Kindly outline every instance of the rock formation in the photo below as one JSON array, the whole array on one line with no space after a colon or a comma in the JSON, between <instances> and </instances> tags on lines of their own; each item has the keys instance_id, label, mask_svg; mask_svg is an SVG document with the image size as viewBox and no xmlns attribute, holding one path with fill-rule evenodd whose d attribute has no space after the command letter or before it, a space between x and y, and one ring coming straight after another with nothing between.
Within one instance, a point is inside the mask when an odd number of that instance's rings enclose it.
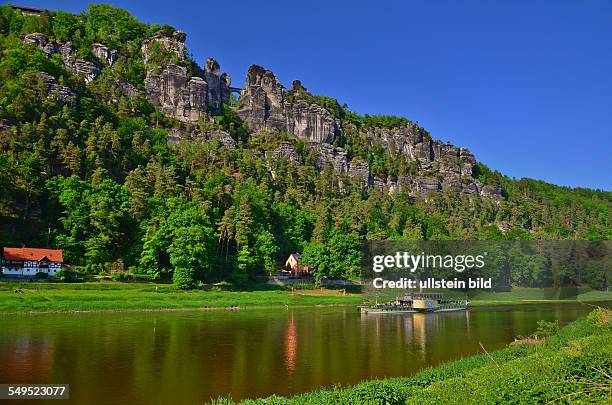
<instances>
[{"instance_id":1,"label":"rock formation","mask_svg":"<svg viewBox=\"0 0 612 405\"><path fill-rule=\"evenodd\" d=\"M148 38L143 41L141 49L144 63L149 64L150 57L153 53L153 47L157 44L161 45L162 48L173 53L179 63L184 63L186 58L186 47L185 43L186 37L186 33L179 31L175 31L171 33L159 33L151 38Z\"/></svg>"},{"instance_id":2,"label":"rock formation","mask_svg":"<svg viewBox=\"0 0 612 405\"><path fill-rule=\"evenodd\" d=\"M373 146L379 145L393 156L402 156L416 163L419 175L394 177L372 176L368 163L357 159L351 159L345 150L332 144L341 131L340 125L330 112L315 103L316 99L298 81L294 81L289 92L284 88L272 71L253 64L248 71L237 114L254 134L263 130L275 132L285 131L307 142L308 147L315 153L315 167L320 173L328 165L337 174L362 179L363 185L393 192L403 192L413 196L426 198L432 193L448 191L498 200L502 198L501 190L483 185L472 177L472 170L476 161L470 150L434 140L414 122L391 127L371 126L361 128L347 122L345 130L360 134ZM278 148L266 152L267 161L273 161L281 155L295 165L299 162L294 146L289 142L282 142Z\"/></svg>"},{"instance_id":3,"label":"rock formation","mask_svg":"<svg viewBox=\"0 0 612 405\"><path fill-rule=\"evenodd\" d=\"M101 62L108 66L112 66L116 59L117 55L117 51L113 49L110 49L106 46L95 42L92 46L92 54Z\"/></svg>"},{"instance_id":4,"label":"rock formation","mask_svg":"<svg viewBox=\"0 0 612 405\"><path fill-rule=\"evenodd\" d=\"M325 143L315 144L311 145L317 154L317 158L315 166L317 170L322 171L329 164L337 174L345 174L348 170L348 164L347 153L344 149L335 147L332 145Z\"/></svg>"},{"instance_id":5,"label":"rock formation","mask_svg":"<svg viewBox=\"0 0 612 405\"><path fill-rule=\"evenodd\" d=\"M393 126L359 126L345 121L341 127L338 117L317 103L317 99L296 79L289 90L284 87L273 72L260 66L250 65L237 112L238 117L247 124L252 133L263 131L286 132L305 142L314 157L315 170L322 171L329 165L336 174L363 180L363 186L424 197L436 192L448 191L495 200L504 199L500 189L482 184L471 175L476 160L470 150L434 140L414 122ZM217 115L223 114L224 106L229 100L232 89L229 75L222 73L218 61L208 57L203 70L188 59L185 43L186 35L182 32L160 31L154 36L143 41L141 49L143 61L146 67L145 96L164 113L186 123L197 123L204 114ZM117 58L117 52L100 43L92 44L93 61L76 58L72 43L51 42L46 35L39 33L24 34L23 40L40 48L48 56L58 53L62 56L65 66L83 76L86 82L94 81L102 68L113 66ZM402 157L415 164L410 176L391 176L373 175L367 162L349 156L347 151L334 145L334 140L344 131L359 134L371 147L379 146L389 152L390 156ZM226 132L217 128L202 134L194 133L185 135L178 129L171 129L168 142L174 143L184 140L196 142L216 139L227 148L236 148L236 141ZM294 165L303 164L293 142L283 141L275 149L264 152L271 171L274 162L282 157ZM70 88L59 85L53 77L45 73L40 76L48 97L58 97L65 102L72 102L74 94ZM136 96L139 90L127 83L116 83L120 93L129 96Z\"/></svg>"},{"instance_id":6,"label":"rock formation","mask_svg":"<svg viewBox=\"0 0 612 405\"><path fill-rule=\"evenodd\" d=\"M80 59L74 59L71 57L64 59L65 66L72 70L83 77L86 83L93 81L98 76L100 72L100 68L96 64Z\"/></svg>"},{"instance_id":7,"label":"rock formation","mask_svg":"<svg viewBox=\"0 0 612 405\"><path fill-rule=\"evenodd\" d=\"M45 72L38 72L38 78L43 85L45 89L45 93L47 98L57 98L63 102L68 103L70 105L74 105L74 99L76 95L70 87L58 84L57 80L52 76Z\"/></svg>"},{"instance_id":8,"label":"rock formation","mask_svg":"<svg viewBox=\"0 0 612 405\"><path fill-rule=\"evenodd\" d=\"M169 130L168 137L168 143L173 144L178 144L182 141L193 143L198 142L209 142L216 139L222 145L227 148L232 149L236 149L236 141L225 131L221 129L215 128L208 130L203 134L198 131L187 132L180 128L174 127Z\"/></svg>"},{"instance_id":9,"label":"rock formation","mask_svg":"<svg viewBox=\"0 0 612 405\"><path fill-rule=\"evenodd\" d=\"M117 82L117 87L121 93L122 94L126 96L137 96L139 92L137 88L129 83L123 82Z\"/></svg>"},{"instance_id":10,"label":"rock formation","mask_svg":"<svg viewBox=\"0 0 612 405\"><path fill-rule=\"evenodd\" d=\"M367 129L367 136L371 144L380 143L384 149L394 151L396 155L404 155L423 164L429 164L434 158L434 154L432 141L429 137L424 135L422 130L415 123L411 123L405 126L389 128L377 127L371 127Z\"/></svg>"},{"instance_id":11,"label":"rock formation","mask_svg":"<svg viewBox=\"0 0 612 405\"><path fill-rule=\"evenodd\" d=\"M185 67L169 63L159 75L148 70L145 81L146 95L153 104L159 107L162 112L185 122L197 122L201 114L206 111L206 104L207 84L202 78L196 77L189 78Z\"/></svg>"},{"instance_id":12,"label":"rock formation","mask_svg":"<svg viewBox=\"0 0 612 405\"><path fill-rule=\"evenodd\" d=\"M219 115L223 113L223 104L225 104L229 101L231 80L229 75L225 73L221 74L219 62L212 58L208 58L205 65L204 78L208 85L207 100L208 108L213 115Z\"/></svg>"},{"instance_id":13,"label":"rock formation","mask_svg":"<svg viewBox=\"0 0 612 405\"><path fill-rule=\"evenodd\" d=\"M215 139L219 141L223 146L229 149L235 149L237 145L235 140L231 137L229 133L220 129L214 129L206 132L206 138L210 140Z\"/></svg>"},{"instance_id":14,"label":"rock formation","mask_svg":"<svg viewBox=\"0 0 612 405\"><path fill-rule=\"evenodd\" d=\"M147 68L145 83L147 97L166 114L185 122L197 122L202 114L209 112L214 115L223 114L223 104L228 103L230 92L230 77L226 74L221 74L219 63L210 57L207 61L202 76L189 76L186 64L186 50L185 43L186 35L182 32L176 31L171 33L161 32L151 38L144 40L141 48L143 60ZM173 56L164 66L152 66L153 54L161 49Z\"/></svg>"},{"instance_id":15,"label":"rock formation","mask_svg":"<svg viewBox=\"0 0 612 405\"><path fill-rule=\"evenodd\" d=\"M290 162L291 164L296 165L301 165L302 161L295 148L294 143L286 141L282 141L279 146L275 149L271 151L266 151L265 156L268 161L272 163L276 162L278 159L283 158Z\"/></svg>"},{"instance_id":16,"label":"rock formation","mask_svg":"<svg viewBox=\"0 0 612 405\"><path fill-rule=\"evenodd\" d=\"M237 113L240 118L246 123L251 131L256 133L262 130L268 130L279 131L286 130L286 122L284 114L285 90L276 77L272 72L256 65L252 65L249 69L246 77L245 88L241 94L240 103Z\"/></svg>"},{"instance_id":17,"label":"rock formation","mask_svg":"<svg viewBox=\"0 0 612 405\"><path fill-rule=\"evenodd\" d=\"M327 110L309 101L307 97L297 97L290 101L286 90L275 75L271 71L253 64L249 69L247 74L245 88L242 93L240 101L240 106L237 112L239 117L245 122L254 133L263 130L269 130L278 132L285 131L309 142L324 143L331 143L339 130L339 124ZM297 82L294 90L296 94L301 90L308 96L307 91Z\"/></svg>"},{"instance_id":18,"label":"rock formation","mask_svg":"<svg viewBox=\"0 0 612 405\"><path fill-rule=\"evenodd\" d=\"M92 44L92 53L95 58L94 62L88 61L74 57L74 48L71 42L62 43L53 41L50 42L45 34L39 33L31 33L24 36L23 40L36 46L42 49L44 53L48 56L58 53L62 56L65 66L83 77L87 83L91 82L99 75L102 64L112 65L116 58L116 50L110 49L104 45L100 44Z\"/></svg>"}]
</instances>

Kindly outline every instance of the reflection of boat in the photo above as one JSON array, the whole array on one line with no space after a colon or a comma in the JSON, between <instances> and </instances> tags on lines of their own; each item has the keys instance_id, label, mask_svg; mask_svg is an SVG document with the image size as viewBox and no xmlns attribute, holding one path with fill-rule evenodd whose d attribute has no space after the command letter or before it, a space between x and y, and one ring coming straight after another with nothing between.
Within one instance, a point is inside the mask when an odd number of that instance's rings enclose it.
<instances>
[{"instance_id":1,"label":"reflection of boat","mask_svg":"<svg viewBox=\"0 0 612 405\"><path fill-rule=\"evenodd\" d=\"M468 300L451 299L444 298L442 293L430 293L414 292L392 301L383 304L365 305L359 307L362 314L389 313L403 313L426 312L441 312L465 310L468 306Z\"/></svg>"}]
</instances>

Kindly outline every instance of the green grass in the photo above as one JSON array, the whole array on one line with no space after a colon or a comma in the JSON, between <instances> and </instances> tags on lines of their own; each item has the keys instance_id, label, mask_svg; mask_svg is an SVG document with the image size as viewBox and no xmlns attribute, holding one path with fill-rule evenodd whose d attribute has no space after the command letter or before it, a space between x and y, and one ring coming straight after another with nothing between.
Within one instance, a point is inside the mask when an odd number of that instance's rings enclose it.
<instances>
[{"instance_id":1,"label":"green grass","mask_svg":"<svg viewBox=\"0 0 612 405\"><path fill-rule=\"evenodd\" d=\"M466 358L424 370L413 377L368 381L352 387L320 390L288 398L274 396L260 399L241 401L247 405L300 404L456 404L483 404L580 403L609 404L612 393L612 311L600 308L595 310L586 317L572 323L553 336L536 342L514 344L505 349ZM233 400L220 398L215 404L233 404Z\"/></svg>"},{"instance_id":2,"label":"green grass","mask_svg":"<svg viewBox=\"0 0 612 405\"><path fill-rule=\"evenodd\" d=\"M480 291L475 295L470 298L470 304L475 307L513 305L521 304L523 305L547 303L568 303L580 301L585 302L589 302L612 301L612 292L592 290L587 288L580 289L568 288L557 289L547 288L526 288L516 287L510 292L496 292Z\"/></svg>"},{"instance_id":3,"label":"green grass","mask_svg":"<svg viewBox=\"0 0 612 405\"><path fill-rule=\"evenodd\" d=\"M302 293L298 291L292 292L284 289L262 286L255 286L243 291L204 291L200 290L182 291L168 284L105 282L88 282L84 283L0 283L0 313L49 312L89 311L188 309L239 307L292 306L358 304L362 301L357 294L342 295L338 290L319 290Z\"/></svg>"},{"instance_id":4,"label":"green grass","mask_svg":"<svg viewBox=\"0 0 612 405\"><path fill-rule=\"evenodd\" d=\"M612 299L612 292L599 291L588 288L533 288L515 287L509 292L500 292L478 291L472 294L471 299L481 301L500 301L559 300L608 300Z\"/></svg>"},{"instance_id":5,"label":"green grass","mask_svg":"<svg viewBox=\"0 0 612 405\"><path fill-rule=\"evenodd\" d=\"M594 290L585 287L577 288L535 288L513 287L511 292L495 292L483 290L475 290L470 292L468 297L471 307L486 307L516 305L524 305L548 303L557 304L583 302L593 302L612 301L612 292ZM465 294L456 290L437 289L425 291L442 293L447 297L451 298L464 299ZM393 299L395 295L392 291L388 291L386 296L382 293L378 298L379 302L389 299Z\"/></svg>"},{"instance_id":6,"label":"green grass","mask_svg":"<svg viewBox=\"0 0 612 405\"><path fill-rule=\"evenodd\" d=\"M198 290L182 291L169 284L139 283L129 282L98 281L94 282L74 283L45 282L41 283L22 283L0 282L0 313L96 311L145 310L165 310L240 307L272 307L326 305L360 305L362 301L358 286L347 287L345 295L342 288L316 288L312 286L299 286L292 292L288 286L284 288L259 284L238 288L226 284L209 291ZM482 292L476 297L472 297L470 305L474 307L527 304L539 304L543 301L551 303L570 303L579 301L612 301L612 293L586 290L573 297L566 294L543 289L516 288L510 293L496 293Z\"/></svg>"}]
</instances>

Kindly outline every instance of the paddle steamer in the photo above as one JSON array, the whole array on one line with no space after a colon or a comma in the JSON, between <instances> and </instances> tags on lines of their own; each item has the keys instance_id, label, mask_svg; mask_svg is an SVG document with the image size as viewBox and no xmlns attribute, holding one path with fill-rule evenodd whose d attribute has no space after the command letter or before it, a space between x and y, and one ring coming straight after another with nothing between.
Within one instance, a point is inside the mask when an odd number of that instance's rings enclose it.
<instances>
[{"instance_id":1,"label":"paddle steamer","mask_svg":"<svg viewBox=\"0 0 612 405\"><path fill-rule=\"evenodd\" d=\"M469 304L468 300L450 299L446 298L440 293L434 293L414 292L406 295L393 301L381 304L365 305L359 307L362 314L397 313L434 312L442 312L466 310Z\"/></svg>"}]
</instances>

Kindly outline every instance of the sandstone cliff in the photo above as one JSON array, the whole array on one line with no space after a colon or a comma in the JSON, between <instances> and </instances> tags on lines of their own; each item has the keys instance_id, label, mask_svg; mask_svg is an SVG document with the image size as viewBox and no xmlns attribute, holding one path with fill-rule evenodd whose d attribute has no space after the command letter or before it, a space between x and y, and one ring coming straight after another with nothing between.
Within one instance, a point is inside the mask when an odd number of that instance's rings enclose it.
<instances>
[{"instance_id":1,"label":"sandstone cliff","mask_svg":"<svg viewBox=\"0 0 612 405\"><path fill-rule=\"evenodd\" d=\"M199 118L207 112L216 115L223 113L223 105L228 102L230 93L230 80L228 74L221 74L219 63L210 57L206 62L204 72L188 73L185 41L186 35L182 32L177 31L170 33L161 32L154 36L144 41L141 48L143 60L147 69L145 82L146 96L166 114L185 122L198 122ZM155 65L161 61L161 66Z\"/></svg>"},{"instance_id":2,"label":"sandstone cliff","mask_svg":"<svg viewBox=\"0 0 612 405\"><path fill-rule=\"evenodd\" d=\"M476 160L469 150L434 140L415 123L390 127L373 126L361 127L349 122L342 125L332 113L316 103L311 95L299 81L294 81L289 91L284 87L273 72L253 64L248 70L237 113L253 133L264 131L292 133L297 139L305 140L316 154L315 168L320 172L328 165L339 175L347 175L352 178L361 178L365 187L374 187L391 192L405 192L414 196L425 197L433 192L450 191L467 194L475 194L494 199L502 199L501 191L482 184L472 177L472 170ZM371 147L378 145L394 156L400 156L416 163L418 174L411 176L376 176L371 174L369 164L362 160L350 157L349 153L341 147L334 146L334 142L344 131L365 138ZM282 156L294 164L299 161L293 148L285 142L278 148L265 154L273 161Z\"/></svg>"},{"instance_id":3,"label":"sandstone cliff","mask_svg":"<svg viewBox=\"0 0 612 405\"><path fill-rule=\"evenodd\" d=\"M245 81L245 85L240 98L240 106L237 112L239 117L246 123L253 132L258 132L262 130L285 131L309 142L324 143L332 143L339 129L339 124L328 111L314 103L308 103L306 99L296 98L291 103L288 98L288 93L273 72L253 64L249 69ZM295 81L292 91L297 92L303 89L300 82Z\"/></svg>"},{"instance_id":4,"label":"sandstone cliff","mask_svg":"<svg viewBox=\"0 0 612 405\"><path fill-rule=\"evenodd\" d=\"M252 136L265 130L274 133L287 133L304 142L314 156L313 166L321 173L328 165L338 175L355 179L366 188L374 187L390 193L404 192L410 195L424 197L434 192L449 191L496 200L503 199L500 189L482 184L471 175L476 159L468 149L434 140L418 125L408 121L395 125L364 125L346 120L319 104L318 100L296 79L288 91L273 72L258 65L250 65L235 113L247 125ZM201 118L210 122L210 115L222 115L232 91L230 76L222 72L218 62L212 58L207 58L203 70L187 57L186 33L164 30L143 41L141 51L146 70L144 85L146 97L165 114L188 124L198 123ZM65 66L83 77L86 83L94 81L104 68L112 68L117 59L117 51L99 43L93 44L91 49L92 59L88 61L77 58L73 44L50 41L46 35L38 33L24 35L23 40L40 48L47 56L61 54ZM408 173L384 175L372 170L368 162L361 158L356 157L338 145L340 140L349 136L363 139L370 148L379 147L395 158L411 162L412 170ZM228 132L217 128L201 135L196 132L185 134L182 128L171 128L169 142L217 140L227 148L234 148L238 145ZM282 141L279 146L264 153L271 171L275 161L285 159L292 165L305 165L292 142ZM60 85L49 74L42 74L38 77L44 84L47 97L57 97L66 102L74 103L74 94L70 88ZM139 93L137 88L127 83L117 83L121 94L133 96Z\"/></svg>"}]
</instances>

